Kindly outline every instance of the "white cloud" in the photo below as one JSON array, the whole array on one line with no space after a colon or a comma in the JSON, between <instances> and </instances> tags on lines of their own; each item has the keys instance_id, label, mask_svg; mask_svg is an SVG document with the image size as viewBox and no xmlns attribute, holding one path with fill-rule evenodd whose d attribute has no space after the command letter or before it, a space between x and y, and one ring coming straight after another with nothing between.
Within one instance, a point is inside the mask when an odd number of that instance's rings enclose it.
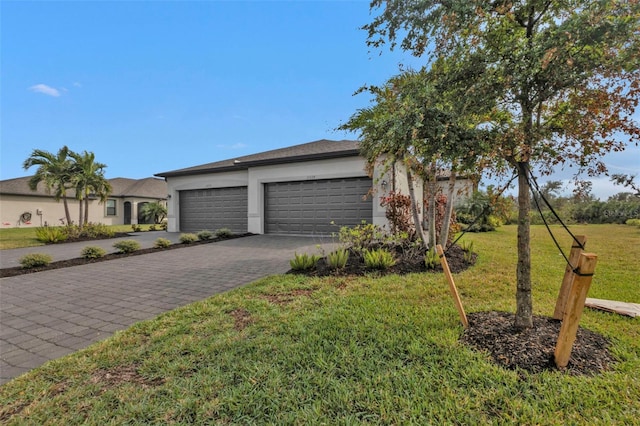
<instances>
[{"instance_id":1,"label":"white cloud","mask_svg":"<svg viewBox=\"0 0 640 426\"><path fill-rule=\"evenodd\" d=\"M37 93L41 93L49 96L58 97L60 96L60 91L44 84L37 84L31 87L27 88L33 92Z\"/></svg>"},{"instance_id":2,"label":"white cloud","mask_svg":"<svg viewBox=\"0 0 640 426\"><path fill-rule=\"evenodd\" d=\"M75 87L81 88L82 86L82 84L78 82L74 82L73 85Z\"/></svg>"}]
</instances>

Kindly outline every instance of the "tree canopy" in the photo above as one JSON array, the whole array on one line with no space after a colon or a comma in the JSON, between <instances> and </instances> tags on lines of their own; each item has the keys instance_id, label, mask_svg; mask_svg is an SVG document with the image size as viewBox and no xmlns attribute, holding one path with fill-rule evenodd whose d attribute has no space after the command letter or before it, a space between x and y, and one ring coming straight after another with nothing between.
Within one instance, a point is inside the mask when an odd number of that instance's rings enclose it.
<instances>
[{"instance_id":1,"label":"tree canopy","mask_svg":"<svg viewBox=\"0 0 640 426\"><path fill-rule=\"evenodd\" d=\"M516 328L532 327L532 317L529 221L530 201L529 179L532 166L547 174L558 166L575 167L575 171L595 175L607 172L602 156L608 152L623 150L628 143L637 144L640 139L640 127L633 117L640 92L640 6L638 0L524 0L520 1L456 0L447 1L373 0L370 7L375 14L372 22L363 27L368 33L368 46L380 47L388 43L392 49L398 46L418 56L426 55L429 65L436 67L442 64L440 77L453 99L474 99L477 105L490 107L482 121L491 123L491 143L485 146L483 165L503 171L505 162L517 170L519 211Z\"/></svg>"},{"instance_id":2,"label":"tree canopy","mask_svg":"<svg viewBox=\"0 0 640 426\"><path fill-rule=\"evenodd\" d=\"M88 222L88 195L96 195L103 203L111 192L111 187L104 175L105 164L96 162L94 153L85 151L81 154L72 151L67 146L63 146L56 154L43 150L34 149L29 157L22 163L25 170L38 165L35 175L30 179L29 185L32 190L36 190L38 183L43 182L48 192L52 191L56 200L63 200L67 225L72 223L68 207L67 192L73 189L79 202L79 227Z\"/></svg>"}]
</instances>

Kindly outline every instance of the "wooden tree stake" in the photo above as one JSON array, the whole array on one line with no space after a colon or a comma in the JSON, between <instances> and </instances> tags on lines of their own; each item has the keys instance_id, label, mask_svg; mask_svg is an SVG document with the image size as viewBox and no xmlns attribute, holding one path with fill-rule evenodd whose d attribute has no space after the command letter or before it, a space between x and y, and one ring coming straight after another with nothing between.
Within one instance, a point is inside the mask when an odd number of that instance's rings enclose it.
<instances>
[{"instance_id":1,"label":"wooden tree stake","mask_svg":"<svg viewBox=\"0 0 640 426\"><path fill-rule=\"evenodd\" d=\"M574 275L573 283L571 284L563 319L555 350L555 363L558 368L565 368L568 364L571 354L573 344L575 340L577 331L584 307L585 300L590 287L597 260L597 255L590 253L581 253L579 259L577 271Z\"/></svg>"},{"instance_id":2,"label":"wooden tree stake","mask_svg":"<svg viewBox=\"0 0 640 426\"><path fill-rule=\"evenodd\" d=\"M441 264L444 271L445 276L448 282L450 291L457 309L459 313L461 321L464 327L468 329L468 321L460 298L451 273L443 250L441 245L439 243L436 247L436 251L440 258Z\"/></svg>"},{"instance_id":3,"label":"wooden tree stake","mask_svg":"<svg viewBox=\"0 0 640 426\"><path fill-rule=\"evenodd\" d=\"M563 318L570 289L572 283L574 278L574 273L570 265L566 265L565 272L558 296L556 305L553 316L554 319L562 320ZM575 237L577 241L573 242L569 257L569 263L572 265L577 265L581 254L583 250L578 244L578 242L584 247L586 243L586 236L580 235Z\"/></svg>"}]
</instances>

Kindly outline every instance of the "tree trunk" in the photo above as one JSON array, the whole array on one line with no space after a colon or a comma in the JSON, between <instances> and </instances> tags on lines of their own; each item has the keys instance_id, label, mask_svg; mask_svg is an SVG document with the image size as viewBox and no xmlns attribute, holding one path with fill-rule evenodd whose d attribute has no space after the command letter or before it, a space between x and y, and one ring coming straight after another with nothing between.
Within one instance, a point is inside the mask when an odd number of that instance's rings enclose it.
<instances>
[{"instance_id":1,"label":"tree trunk","mask_svg":"<svg viewBox=\"0 0 640 426\"><path fill-rule=\"evenodd\" d=\"M416 201L415 192L413 184L413 178L408 166L406 168L406 173L408 184L409 194L411 201L411 207L413 218L415 228L417 237L422 241L425 248L428 248L428 243L425 239L425 237L419 217Z\"/></svg>"},{"instance_id":2,"label":"tree trunk","mask_svg":"<svg viewBox=\"0 0 640 426\"><path fill-rule=\"evenodd\" d=\"M437 171L435 162L431 162L430 166L428 182L428 214L426 215L428 218L428 228L429 246L434 248L437 243L436 226L436 206L437 184L437 179L436 175Z\"/></svg>"},{"instance_id":3,"label":"tree trunk","mask_svg":"<svg viewBox=\"0 0 640 426\"><path fill-rule=\"evenodd\" d=\"M64 209L65 211L66 224L69 225L71 224L71 218L68 203L67 199L66 194L63 194L62 196Z\"/></svg>"},{"instance_id":4,"label":"tree trunk","mask_svg":"<svg viewBox=\"0 0 640 426\"><path fill-rule=\"evenodd\" d=\"M84 223L85 225L88 224L89 208L89 199L88 194L86 194L84 204L85 204Z\"/></svg>"},{"instance_id":5,"label":"tree trunk","mask_svg":"<svg viewBox=\"0 0 640 426\"><path fill-rule=\"evenodd\" d=\"M442 247L446 247L448 242L448 237L450 226L450 224L453 213L455 190L456 176L455 172L452 167L449 178L448 185L448 190L447 201L440 237L440 243Z\"/></svg>"},{"instance_id":6,"label":"tree trunk","mask_svg":"<svg viewBox=\"0 0 640 426\"><path fill-rule=\"evenodd\" d=\"M530 196L530 188L528 178L529 165L528 162L517 162L518 174L518 204L519 210L517 236L517 251L518 255L517 268L517 282L515 327L520 330L533 327L532 299L531 290L531 268L530 245L530 221L529 214L531 205Z\"/></svg>"},{"instance_id":7,"label":"tree trunk","mask_svg":"<svg viewBox=\"0 0 640 426\"><path fill-rule=\"evenodd\" d=\"M83 199L78 199L79 205L79 218L78 225L81 229L83 225L84 224L83 217L83 207L84 209L83 203Z\"/></svg>"}]
</instances>

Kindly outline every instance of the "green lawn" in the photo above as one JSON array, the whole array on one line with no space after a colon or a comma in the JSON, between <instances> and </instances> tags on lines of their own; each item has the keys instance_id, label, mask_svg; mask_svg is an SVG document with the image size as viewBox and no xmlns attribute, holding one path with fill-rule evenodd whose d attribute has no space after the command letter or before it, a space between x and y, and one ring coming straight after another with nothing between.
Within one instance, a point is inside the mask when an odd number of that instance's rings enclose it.
<instances>
[{"instance_id":1,"label":"green lawn","mask_svg":"<svg viewBox=\"0 0 640 426\"><path fill-rule=\"evenodd\" d=\"M416 274L407 276L317 279L290 275L272 276L240 289L181 308L135 326L85 350L47 364L0 387L0 420L12 424L184 424L188 423L277 424L615 424L624 425L640 423L640 320L586 309L582 325L605 335L612 341L611 350L619 360L612 370L593 377L578 377L555 371L536 374L508 371L491 363L486 355L472 351L458 342L462 329L442 275ZM515 228L509 225L493 233L467 235L480 255L476 267L455 276L466 311L514 310ZM574 232L588 235L587 249L600 255L590 296L638 302L640 267L640 229L621 225L573 226ZM543 227L533 227L534 305L535 314L551 315L564 269L564 263ZM568 248L572 242L562 234L561 243Z\"/></svg>"},{"instance_id":2,"label":"green lawn","mask_svg":"<svg viewBox=\"0 0 640 426\"><path fill-rule=\"evenodd\" d=\"M0 250L38 246L45 245L36 239L35 232L36 227L25 227L23 228L8 228L0 229ZM109 227L116 232L132 232L131 225L114 225ZM143 230L148 230L151 225L140 225Z\"/></svg>"}]
</instances>

